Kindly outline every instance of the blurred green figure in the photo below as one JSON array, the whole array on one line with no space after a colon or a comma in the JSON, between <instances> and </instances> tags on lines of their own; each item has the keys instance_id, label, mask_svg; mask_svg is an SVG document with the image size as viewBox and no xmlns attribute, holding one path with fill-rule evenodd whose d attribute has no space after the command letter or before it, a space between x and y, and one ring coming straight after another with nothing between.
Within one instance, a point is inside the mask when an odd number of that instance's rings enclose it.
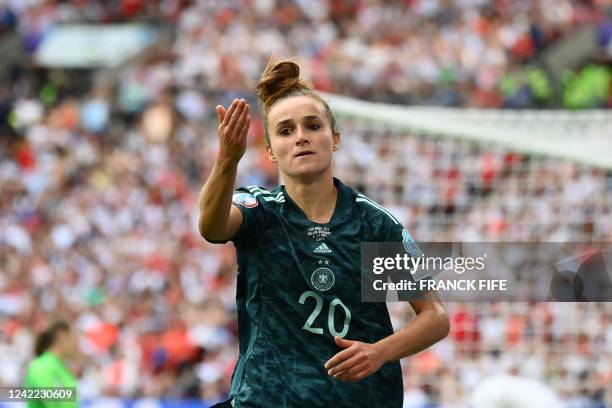
<instances>
[{"instance_id":1,"label":"blurred green figure","mask_svg":"<svg viewBox=\"0 0 612 408\"><path fill-rule=\"evenodd\" d=\"M32 388L49 387L73 387L76 393L77 380L65 365L65 361L75 356L78 348L76 339L67 322L59 320L52 324L38 336L35 346L35 358L28 367L26 373L24 387ZM38 400L27 402L27 408L73 408L78 407L78 402L63 402Z\"/></svg>"}]
</instances>

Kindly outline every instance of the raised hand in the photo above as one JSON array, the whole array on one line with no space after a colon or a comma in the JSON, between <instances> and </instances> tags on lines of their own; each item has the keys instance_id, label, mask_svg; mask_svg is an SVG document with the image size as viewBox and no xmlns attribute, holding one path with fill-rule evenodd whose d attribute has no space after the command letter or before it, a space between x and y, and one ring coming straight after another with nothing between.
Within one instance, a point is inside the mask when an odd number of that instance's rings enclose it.
<instances>
[{"instance_id":1,"label":"raised hand","mask_svg":"<svg viewBox=\"0 0 612 408\"><path fill-rule=\"evenodd\" d=\"M233 164L237 164L244 154L246 149L246 137L250 124L249 106L244 99L234 99L228 110L221 105L216 106L219 121L218 132L220 144L219 155L219 159Z\"/></svg>"},{"instance_id":2,"label":"raised hand","mask_svg":"<svg viewBox=\"0 0 612 408\"><path fill-rule=\"evenodd\" d=\"M338 353L326 362L325 367L328 371L328 375L332 376L337 379L345 381L359 381L376 372L381 367L384 362L376 347L372 344L351 340L344 339L337 336L334 338L336 344L344 349Z\"/></svg>"}]
</instances>

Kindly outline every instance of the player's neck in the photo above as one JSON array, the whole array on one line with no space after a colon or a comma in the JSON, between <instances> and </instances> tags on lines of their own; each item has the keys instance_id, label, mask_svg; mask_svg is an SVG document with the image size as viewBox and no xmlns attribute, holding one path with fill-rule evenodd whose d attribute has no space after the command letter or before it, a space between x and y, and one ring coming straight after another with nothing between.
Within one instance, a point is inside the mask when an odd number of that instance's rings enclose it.
<instances>
[{"instance_id":1,"label":"player's neck","mask_svg":"<svg viewBox=\"0 0 612 408\"><path fill-rule=\"evenodd\" d=\"M52 347L48 349L47 352L53 355L53 356L61 361L64 361L65 359L62 352L56 347Z\"/></svg>"},{"instance_id":2,"label":"player's neck","mask_svg":"<svg viewBox=\"0 0 612 408\"><path fill-rule=\"evenodd\" d=\"M311 181L306 182L302 180L296 181L289 178L285 179L285 189L290 197L304 213L309 220L318 223L323 224L327 223L331 220L336 204L338 192L331 176L320 177Z\"/></svg>"}]
</instances>

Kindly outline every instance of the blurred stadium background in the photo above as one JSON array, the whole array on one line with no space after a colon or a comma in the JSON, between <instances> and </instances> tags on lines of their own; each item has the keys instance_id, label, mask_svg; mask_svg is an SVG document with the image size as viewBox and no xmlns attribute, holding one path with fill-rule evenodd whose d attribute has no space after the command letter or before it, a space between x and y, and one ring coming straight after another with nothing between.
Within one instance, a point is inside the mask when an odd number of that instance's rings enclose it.
<instances>
[{"instance_id":1,"label":"blurred stadium background","mask_svg":"<svg viewBox=\"0 0 612 408\"><path fill-rule=\"evenodd\" d=\"M236 266L233 247L208 245L197 234L197 196L215 158L217 146L215 105L245 96L253 107L255 81L270 56L294 56L317 89L326 92L337 110L344 139L335 163L337 177L391 209L419 241L612 241L612 110L612 10L608 0L413 0L395 1L247 0L201 1L163 0L66 1L6 0L0 2L0 315L0 386L20 385L36 333L55 317L67 318L77 327L83 356L75 364L83 406L108 407L147 407L176 406L205 407L225 396L237 353L237 331L234 319ZM546 383L572 408L612 407L612 303L449 303L452 327L449 338L431 349L403 361L406 408L465 407L476 384L496 373L516 374ZM264 157L262 123L253 121L247 152L239 167L238 185L276 186L279 173ZM399 327L412 317L407 304L389 304L394 322Z\"/></svg>"}]
</instances>

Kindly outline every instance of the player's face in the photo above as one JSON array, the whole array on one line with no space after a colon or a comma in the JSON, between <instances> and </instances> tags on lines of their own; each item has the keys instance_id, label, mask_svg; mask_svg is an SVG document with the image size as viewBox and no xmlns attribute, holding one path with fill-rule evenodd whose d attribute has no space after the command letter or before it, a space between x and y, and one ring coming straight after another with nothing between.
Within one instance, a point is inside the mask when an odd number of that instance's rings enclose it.
<instances>
[{"instance_id":1,"label":"player's face","mask_svg":"<svg viewBox=\"0 0 612 408\"><path fill-rule=\"evenodd\" d=\"M78 343L76 333L72 330L62 330L57 334L56 342L61 346L60 352L64 358L74 358L78 353Z\"/></svg>"},{"instance_id":2,"label":"player's face","mask_svg":"<svg viewBox=\"0 0 612 408\"><path fill-rule=\"evenodd\" d=\"M340 138L339 134L333 134L325 108L321 102L309 96L295 96L281 100L274 105L268 114L268 129L270 137L270 145L267 150L271 160L277 162L283 174L292 177L316 176L330 170L332 153L337 148Z\"/></svg>"}]
</instances>

